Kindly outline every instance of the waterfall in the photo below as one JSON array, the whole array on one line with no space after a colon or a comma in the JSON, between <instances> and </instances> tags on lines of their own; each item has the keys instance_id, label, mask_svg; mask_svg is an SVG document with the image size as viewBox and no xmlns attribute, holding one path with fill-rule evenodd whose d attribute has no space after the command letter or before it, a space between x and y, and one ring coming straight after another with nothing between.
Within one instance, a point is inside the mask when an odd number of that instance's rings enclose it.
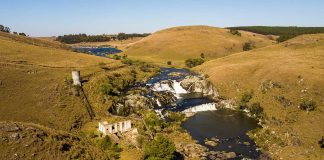
<instances>
[{"instance_id":1,"label":"waterfall","mask_svg":"<svg viewBox=\"0 0 324 160\"><path fill-rule=\"evenodd\" d=\"M153 91L159 91L157 92L166 91L172 91L173 89L168 85L170 84L165 83L161 83L157 82L159 83L155 83L152 88Z\"/></svg>"},{"instance_id":2,"label":"waterfall","mask_svg":"<svg viewBox=\"0 0 324 160\"><path fill-rule=\"evenodd\" d=\"M184 94L188 92L180 85L180 82L178 82L175 80L173 80L173 88L175 93L178 94Z\"/></svg>"},{"instance_id":3,"label":"waterfall","mask_svg":"<svg viewBox=\"0 0 324 160\"><path fill-rule=\"evenodd\" d=\"M180 84L180 82L178 82L175 80L172 81L172 86L171 86L167 83L160 83L160 82L153 84L152 90L155 91L159 91L157 92L164 91L169 91L174 93L175 94L183 94L188 93Z\"/></svg>"},{"instance_id":4,"label":"waterfall","mask_svg":"<svg viewBox=\"0 0 324 160\"><path fill-rule=\"evenodd\" d=\"M205 103L207 104L203 104L191 107L191 108L186 109L183 111L181 112L186 113L193 113L205 111L212 111L217 110L216 105L216 103Z\"/></svg>"},{"instance_id":5,"label":"waterfall","mask_svg":"<svg viewBox=\"0 0 324 160\"><path fill-rule=\"evenodd\" d=\"M162 106L160 101L158 100L160 99L156 99L156 102L159 107L161 107Z\"/></svg>"}]
</instances>

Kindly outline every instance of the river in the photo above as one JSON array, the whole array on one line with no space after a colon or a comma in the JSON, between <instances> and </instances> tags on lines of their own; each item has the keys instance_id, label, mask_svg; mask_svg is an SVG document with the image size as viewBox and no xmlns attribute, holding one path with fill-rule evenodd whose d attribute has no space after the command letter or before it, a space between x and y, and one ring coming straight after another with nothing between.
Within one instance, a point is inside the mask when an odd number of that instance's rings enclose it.
<instances>
[{"instance_id":1,"label":"river","mask_svg":"<svg viewBox=\"0 0 324 160\"><path fill-rule=\"evenodd\" d=\"M181 87L178 82L180 81L189 75L198 75L185 69L161 68L161 74L154 77L147 82L147 86L152 86L155 91L173 91L177 98L177 106L171 109L179 112L183 112L188 110L196 112L196 113L185 121L182 125L183 129L189 132L194 139L200 144L207 147L209 150L218 151L234 152L238 155L238 159L245 158L249 158L253 159L257 158L260 154L255 143L245 134L249 131L258 127L257 121L241 112L228 109L223 109L213 106L216 102L206 97L204 97L200 94L190 93L186 93ZM166 81L166 80L173 81L173 86L167 85L161 85L161 82ZM217 146L208 145L204 142L207 140L217 142ZM195 110L191 109L195 107ZM205 111L207 110L213 110L211 111Z\"/></svg>"}]
</instances>

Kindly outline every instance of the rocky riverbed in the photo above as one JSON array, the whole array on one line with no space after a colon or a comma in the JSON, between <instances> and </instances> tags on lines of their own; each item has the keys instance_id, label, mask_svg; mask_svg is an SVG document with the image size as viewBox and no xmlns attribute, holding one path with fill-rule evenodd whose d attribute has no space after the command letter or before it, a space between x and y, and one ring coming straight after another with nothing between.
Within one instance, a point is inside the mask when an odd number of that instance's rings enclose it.
<instances>
[{"instance_id":1,"label":"rocky riverbed","mask_svg":"<svg viewBox=\"0 0 324 160\"><path fill-rule=\"evenodd\" d=\"M246 134L250 130L259 127L254 119L247 116L242 112L231 110L236 107L234 102L230 100L225 100L218 98L220 97L216 87L211 84L206 77L196 74L184 69L162 68L160 74L152 78L145 83L130 89L125 96L122 96L115 100L110 111L113 114L126 116L132 114L137 114L143 109L150 109L155 110L157 115L164 119L168 110L185 113L188 118L183 124L182 127L189 132L194 139L197 140L198 144L177 144L178 151L187 157L199 157L202 159L216 159L247 158L257 158L260 154L255 144Z\"/></svg>"}]
</instances>

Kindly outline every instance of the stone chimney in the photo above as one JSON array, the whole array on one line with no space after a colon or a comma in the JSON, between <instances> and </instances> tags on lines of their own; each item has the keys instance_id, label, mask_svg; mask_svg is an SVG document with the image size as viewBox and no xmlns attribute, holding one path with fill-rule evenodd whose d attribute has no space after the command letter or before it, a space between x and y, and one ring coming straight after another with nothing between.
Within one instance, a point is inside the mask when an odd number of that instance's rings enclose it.
<instances>
[{"instance_id":1,"label":"stone chimney","mask_svg":"<svg viewBox=\"0 0 324 160\"><path fill-rule=\"evenodd\" d=\"M80 86L81 86L80 75L80 71L72 71L72 73L73 85Z\"/></svg>"}]
</instances>

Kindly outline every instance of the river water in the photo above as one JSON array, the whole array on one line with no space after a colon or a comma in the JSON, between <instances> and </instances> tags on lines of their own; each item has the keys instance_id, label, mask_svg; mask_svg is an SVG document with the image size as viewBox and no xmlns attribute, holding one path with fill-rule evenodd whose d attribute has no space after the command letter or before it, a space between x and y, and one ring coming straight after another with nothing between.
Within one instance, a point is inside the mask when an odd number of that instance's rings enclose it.
<instances>
[{"instance_id":1,"label":"river water","mask_svg":"<svg viewBox=\"0 0 324 160\"><path fill-rule=\"evenodd\" d=\"M183 128L189 132L194 139L198 141L198 143L214 151L221 151L234 152L238 155L238 159L245 158L249 158L253 159L257 158L260 154L255 143L245 134L249 131L258 127L257 121L247 116L242 112L240 112L228 109L218 109L211 111L197 112L195 115L187 119L182 125ZM211 105L215 102L205 97L203 97L199 94L186 93L177 94L177 107L172 109L179 112L201 105ZM181 81L186 75L194 75L196 74L184 69L161 68L161 74L154 77L147 82L147 86L153 86L157 83L166 80ZM205 139L217 141L218 144L215 146L205 145ZM157 90L168 90L169 88L164 86L160 86ZM178 88L173 90L179 90ZM172 76L169 74L172 73Z\"/></svg>"}]
</instances>

